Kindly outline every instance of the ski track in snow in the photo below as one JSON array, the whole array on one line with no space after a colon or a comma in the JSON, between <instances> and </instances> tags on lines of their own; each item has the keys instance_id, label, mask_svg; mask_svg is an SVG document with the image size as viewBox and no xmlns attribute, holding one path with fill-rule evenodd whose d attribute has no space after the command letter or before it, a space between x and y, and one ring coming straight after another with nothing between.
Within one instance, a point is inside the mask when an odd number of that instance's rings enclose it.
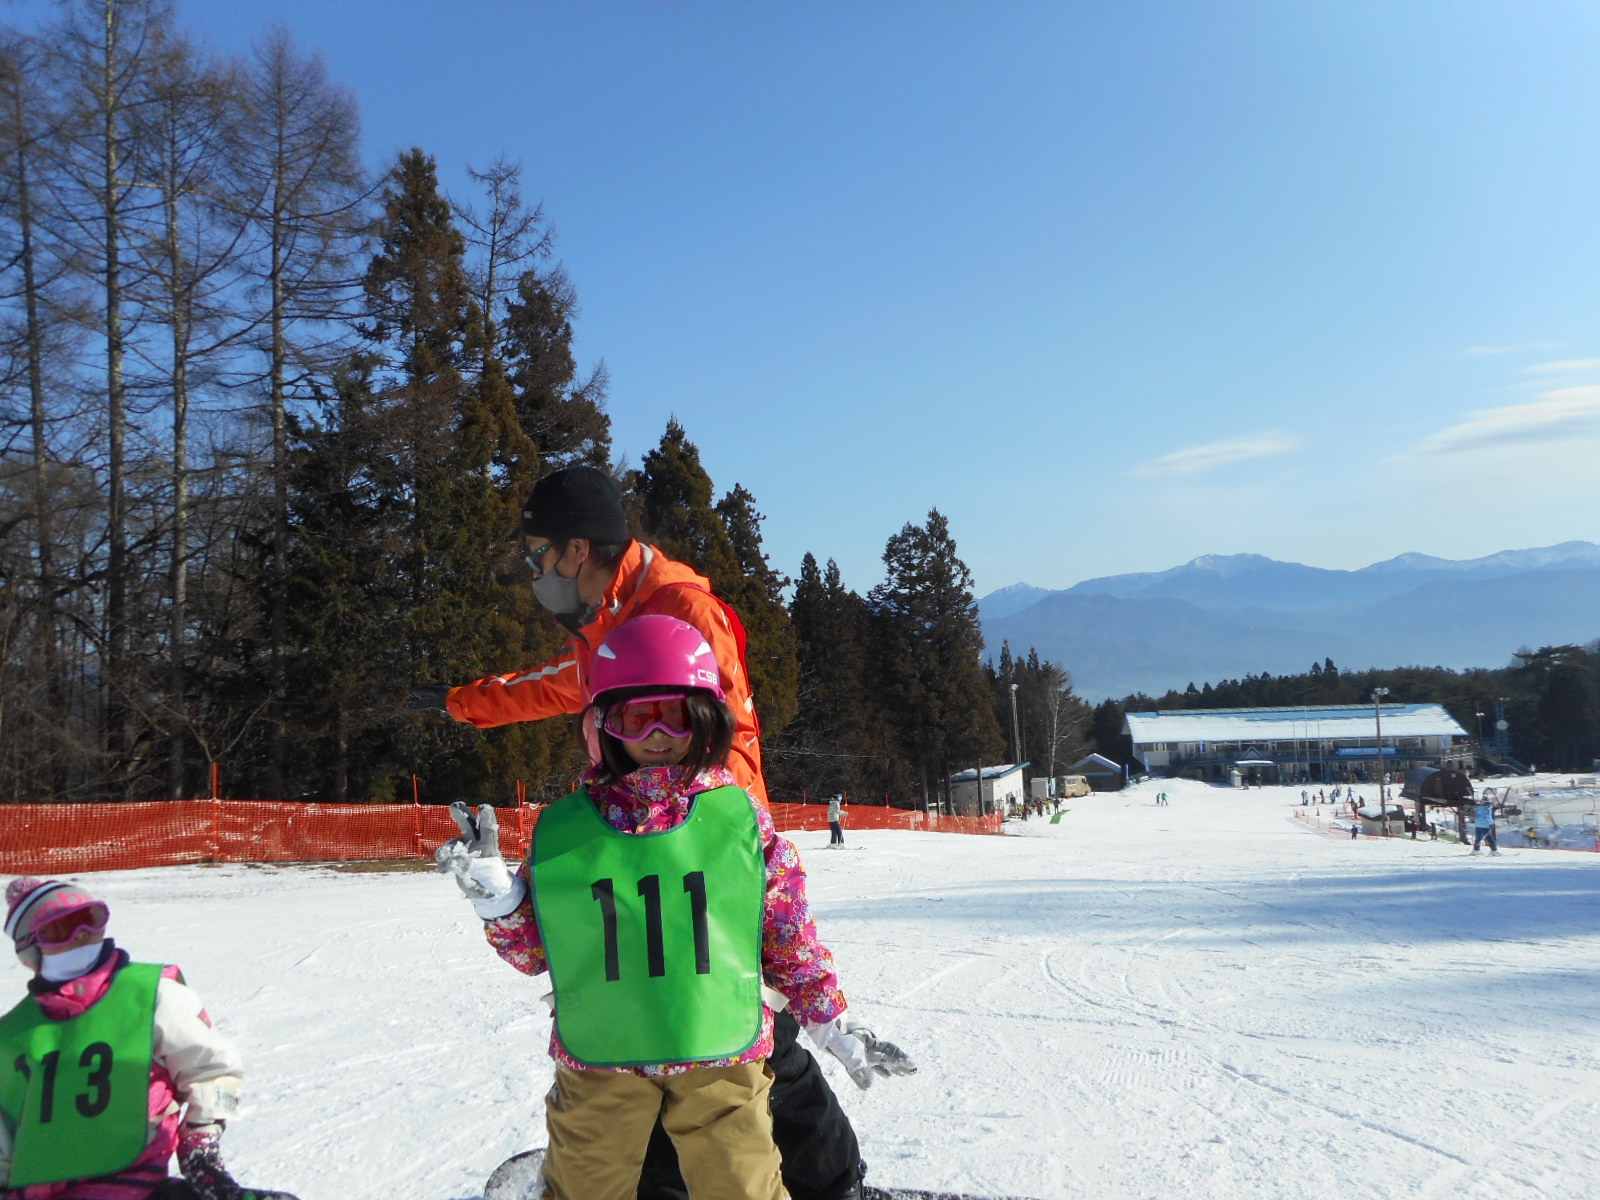
<instances>
[{"instance_id":1,"label":"ski track in snow","mask_svg":"<svg viewBox=\"0 0 1600 1200\"><path fill-rule=\"evenodd\" d=\"M1299 788L1230 791L1168 780L1070 802L1061 823L1023 822L1003 838L849 830L854 855L825 854L826 831L800 834L821 935L834 950L853 1009L918 1059L920 1073L859 1092L835 1063L824 1067L856 1124L875 1184L1038 1198L1340 1200L1402 1197L1519 1200L1593 1196L1600 1171L1600 1061L1593 1030L1600 961L1600 855L1517 850L1490 862L1466 859L1454 844L1330 837L1288 817ZM113 905L112 933L139 958L176 961L246 1056L249 1116L228 1130L225 1152L243 1183L293 1190L305 1200L477 1200L488 1171L514 1151L543 1143L542 1099L551 1079L543 982L522 976L496 959L451 883L429 871L230 866L99 873L77 877ZM19 995L25 973L12 962L6 984Z\"/></svg>"}]
</instances>

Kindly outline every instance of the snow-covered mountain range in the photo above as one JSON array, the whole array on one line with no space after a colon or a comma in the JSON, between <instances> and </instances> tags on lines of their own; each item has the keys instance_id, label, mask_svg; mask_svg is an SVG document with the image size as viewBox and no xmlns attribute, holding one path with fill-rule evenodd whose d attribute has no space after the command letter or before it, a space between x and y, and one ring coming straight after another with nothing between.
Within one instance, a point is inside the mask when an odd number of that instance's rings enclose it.
<instances>
[{"instance_id":1,"label":"snow-covered mountain range","mask_svg":"<svg viewBox=\"0 0 1600 1200\"><path fill-rule=\"evenodd\" d=\"M1409 553L1353 571L1318 568L1250 554L1202 556L1167 571L1102 577L1057 592L1020 583L992 593L978 602L990 655L1006 640L1018 654L1032 647L1068 669L1080 694L1094 700L1141 691L1157 695L1169 688L1268 671L1277 674L1302 671L1330 656L1341 667L1436 665L1457 668L1503 666L1519 648L1600 638L1600 544L1572 540L1552 547L1506 551L1473 560L1451 560Z\"/></svg>"}]
</instances>

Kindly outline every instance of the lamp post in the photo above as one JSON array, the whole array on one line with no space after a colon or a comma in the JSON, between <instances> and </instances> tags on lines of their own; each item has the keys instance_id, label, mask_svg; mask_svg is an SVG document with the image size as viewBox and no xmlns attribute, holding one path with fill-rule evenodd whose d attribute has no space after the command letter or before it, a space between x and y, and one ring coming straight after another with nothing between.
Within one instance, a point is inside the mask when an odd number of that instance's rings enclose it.
<instances>
[{"instance_id":1,"label":"lamp post","mask_svg":"<svg viewBox=\"0 0 1600 1200\"><path fill-rule=\"evenodd\" d=\"M1013 764L1020 763L1022 760L1017 712L1017 697L1018 684L1014 682L1009 685L1010 690L1013 742Z\"/></svg>"},{"instance_id":2,"label":"lamp post","mask_svg":"<svg viewBox=\"0 0 1600 1200\"><path fill-rule=\"evenodd\" d=\"M1389 693L1389 688L1377 687L1372 692L1374 702L1380 796L1380 819L1387 822L1386 772L1383 755L1383 746L1381 728L1381 698Z\"/></svg>"}]
</instances>

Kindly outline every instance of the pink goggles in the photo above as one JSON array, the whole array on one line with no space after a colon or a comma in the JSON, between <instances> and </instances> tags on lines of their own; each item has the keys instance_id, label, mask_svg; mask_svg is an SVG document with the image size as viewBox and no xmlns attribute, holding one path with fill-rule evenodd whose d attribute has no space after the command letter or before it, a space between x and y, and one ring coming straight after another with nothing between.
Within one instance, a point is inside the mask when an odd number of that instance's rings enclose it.
<instances>
[{"instance_id":1,"label":"pink goggles","mask_svg":"<svg viewBox=\"0 0 1600 1200\"><path fill-rule=\"evenodd\" d=\"M645 741L658 730L673 738L689 737L693 730L686 698L683 693L665 693L632 698L607 707L599 725L606 732L623 741L633 743Z\"/></svg>"},{"instance_id":2,"label":"pink goggles","mask_svg":"<svg viewBox=\"0 0 1600 1200\"><path fill-rule=\"evenodd\" d=\"M34 933L34 941L44 949L54 951L67 946L87 929L97 935L103 935L108 925L108 912L105 906L100 904L91 904L44 923L37 927Z\"/></svg>"}]
</instances>

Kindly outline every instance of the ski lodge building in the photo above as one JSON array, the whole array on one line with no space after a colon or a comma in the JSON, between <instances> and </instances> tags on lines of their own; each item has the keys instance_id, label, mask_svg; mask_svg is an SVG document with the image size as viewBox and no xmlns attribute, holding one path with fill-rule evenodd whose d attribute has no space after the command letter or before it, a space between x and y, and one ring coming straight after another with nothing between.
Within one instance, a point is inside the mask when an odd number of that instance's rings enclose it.
<instances>
[{"instance_id":1,"label":"ski lodge building","mask_svg":"<svg viewBox=\"0 0 1600 1200\"><path fill-rule=\"evenodd\" d=\"M1473 750L1468 733L1438 704L1386 704L1377 715L1371 705L1168 710L1126 713L1124 731L1132 740L1132 752L1150 774L1236 784L1340 783L1377 781L1380 761L1391 778L1403 778L1416 767L1443 767L1471 771Z\"/></svg>"},{"instance_id":2,"label":"ski lodge building","mask_svg":"<svg viewBox=\"0 0 1600 1200\"><path fill-rule=\"evenodd\" d=\"M1022 803L1025 797L1024 769L1031 764L1024 762L1013 764L1001 764L982 768L981 781L975 768L951 775L949 779L952 813L959 815L983 815L996 812L1005 813L1013 806Z\"/></svg>"}]
</instances>

